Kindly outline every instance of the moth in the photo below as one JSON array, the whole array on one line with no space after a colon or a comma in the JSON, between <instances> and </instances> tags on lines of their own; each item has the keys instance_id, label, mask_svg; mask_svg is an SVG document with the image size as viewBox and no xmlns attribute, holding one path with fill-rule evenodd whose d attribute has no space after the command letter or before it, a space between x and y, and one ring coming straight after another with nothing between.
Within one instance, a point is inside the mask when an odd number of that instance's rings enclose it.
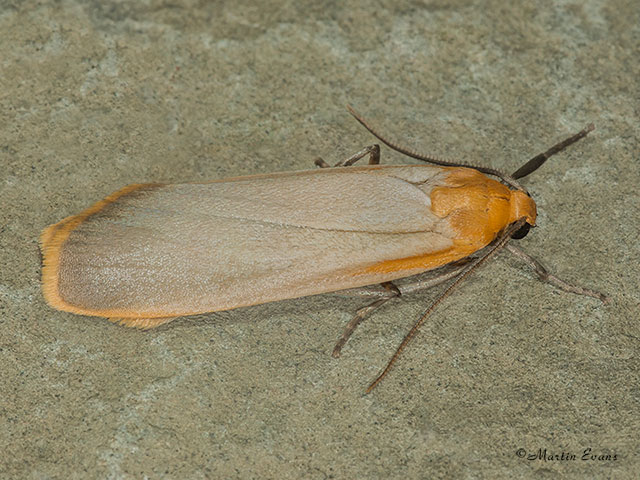
<instances>
[{"instance_id":1,"label":"moth","mask_svg":"<svg viewBox=\"0 0 640 480\"><path fill-rule=\"evenodd\" d=\"M134 184L123 188L81 212L46 228L39 239L43 254L42 287L45 299L53 308L77 314L104 317L129 327L152 328L179 317L379 284L383 285L375 301L359 310L334 348L335 357L361 320L392 298L452 279L452 283L417 322L379 378L368 387L374 388L430 313L466 276L504 247L532 266L541 278L563 290L606 300L604 294L569 284L548 273L539 262L508 242L525 236L536 219L536 203L517 181L537 169L551 156L589 134L593 124L533 158L510 176L490 168L468 166L416 153L382 137L365 119L349 107L355 118L386 145L426 164L380 166L380 146L371 145L331 168L321 159L315 160L320 169L236 177L202 183L164 184ZM391 282L445 266L452 265L448 272L428 281L421 280L399 287ZM367 156L369 165L352 166Z\"/></svg>"}]
</instances>

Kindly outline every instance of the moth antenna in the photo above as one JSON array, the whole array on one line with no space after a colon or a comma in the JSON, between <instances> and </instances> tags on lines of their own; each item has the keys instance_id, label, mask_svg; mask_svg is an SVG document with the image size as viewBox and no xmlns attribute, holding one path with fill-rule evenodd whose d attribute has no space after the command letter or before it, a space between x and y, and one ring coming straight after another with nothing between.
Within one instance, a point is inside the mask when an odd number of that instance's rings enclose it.
<instances>
[{"instance_id":1,"label":"moth antenna","mask_svg":"<svg viewBox=\"0 0 640 480\"><path fill-rule=\"evenodd\" d=\"M492 175L498 177L511 186L519 190L526 191L516 180L513 176L504 173L496 169L463 163L422 154L412 149L405 147L394 141L390 140L385 137L356 111L353 107L347 105L347 109L358 122L372 134L389 147L394 150L415 159L440 166L461 167L472 168L486 174Z\"/></svg>"},{"instance_id":2,"label":"moth antenna","mask_svg":"<svg viewBox=\"0 0 640 480\"><path fill-rule=\"evenodd\" d=\"M553 146L546 151L537 155L528 161L521 167L512 174L512 177L516 179L523 178L536 170L545 163L548 158L565 149L572 144L583 138L589 133L595 129L593 122L578 133L569 137Z\"/></svg>"},{"instance_id":3,"label":"moth antenna","mask_svg":"<svg viewBox=\"0 0 640 480\"><path fill-rule=\"evenodd\" d=\"M488 252L469 265L456 279L430 306L413 326L400 344L382 372L368 387L365 393L370 393L388 373L404 349L415 336L427 318L440 303L449 296L460 283L473 272L507 244L513 234L519 230L526 222L525 218L521 218L506 229L497 242L490 248Z\"/></svg>"}]
</instances>

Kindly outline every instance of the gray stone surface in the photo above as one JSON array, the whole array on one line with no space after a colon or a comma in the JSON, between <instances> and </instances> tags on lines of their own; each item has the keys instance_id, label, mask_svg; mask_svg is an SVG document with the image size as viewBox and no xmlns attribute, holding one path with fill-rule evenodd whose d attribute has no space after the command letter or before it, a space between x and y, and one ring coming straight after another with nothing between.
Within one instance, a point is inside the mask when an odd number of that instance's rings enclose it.
<instances>
[{"instance_id":1,"label":"gray stone surface","mask_svg":"<svg viewBox=\"0 0 640 480\"><path fill-rule=\"evenodd\" d=\"M638 240L640 19L636 1L474 2L470 1L330 2L239 2L149 1L53 2L0 2L0 342L0 478L632 478L639 470L638 318L640 313ZM562 277L610 293L612 304L557 292L506 252L477 273L437 310L379 388L365 397L363 392L436 292L423 293L389 304L360 327L338 361L329 356L336 337L363 300L325 295L182 319L150 332L125 329L103 320L53 311L40 296L38 235L44 227L79 211L128 183L198 181L236 175L308 168L316 155L335 162L373 141L343 109L352 103L390 135L426 152L512 171L533 154L593 121L597 131L524 181L539 205L539 226L520 244ZM576 459L528 460L516 456L521 447L527 454L576 455ZM616 454L615 460L580 460L587 447L595 454ZM383 148L383 162L411 162Z\"/></svg>"}]
</instances>

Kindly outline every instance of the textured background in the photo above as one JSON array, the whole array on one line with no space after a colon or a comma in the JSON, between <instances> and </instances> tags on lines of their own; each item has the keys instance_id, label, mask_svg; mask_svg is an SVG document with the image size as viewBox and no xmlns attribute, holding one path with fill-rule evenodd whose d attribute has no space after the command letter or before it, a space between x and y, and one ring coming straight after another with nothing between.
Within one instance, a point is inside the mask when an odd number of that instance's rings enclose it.
<instances>
[{"instance_id":1,"label":"textured background","mask_svg":"<svg viewBox=\"0 0 640 480\"><path fill-rule=\"evenodd\" d=\"M639 469L638 269L640 14L634 1L503 1L269 2L126 1L0 2L0 423L0 478L318 478L558 478L625 478ZM338 361L329 356L336 338L362 300L325 295L182 319L148 333L126 329L103 320L53 311L41 299L37 237L42 229L129 183L197 181L235 175L309 168L316 155L335 162L374 141L343 109L350 102L391 136L426 152L513 171L530 156L593 121L597 130L524 181L539 205L539 226L520 244L561 276L611 294L612 305L560 292L542 283L516 259L505 253L477 273L439 308L381 386L367 397L362 394L436 291L392 302L361 326ZM515 454L521 448L528 453L575 454L576 460L526 460ZM586 447L596 454L616 454L615 461L580 460ZM410 161L382 148L386 164Z\"/></svg>"}]
</instances>

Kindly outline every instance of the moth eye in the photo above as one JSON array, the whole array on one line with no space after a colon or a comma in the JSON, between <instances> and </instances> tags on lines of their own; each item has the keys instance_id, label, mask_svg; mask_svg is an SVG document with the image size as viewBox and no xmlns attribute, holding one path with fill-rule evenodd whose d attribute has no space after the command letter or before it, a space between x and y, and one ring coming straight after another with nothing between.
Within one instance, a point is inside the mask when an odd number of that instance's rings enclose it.
<instances>
[{"instance_id":1,"label":"moth eye","mask_svg":"<svg viewBox=\"0 0 640 480\"><path fill-rule=\"evenodd\" d=\"M531 225L527 223L525 223L522 227L512 234L511 238L514 239L521 239L525 237L528 233L530 229Z\"/></svg>"}]
</instances>

